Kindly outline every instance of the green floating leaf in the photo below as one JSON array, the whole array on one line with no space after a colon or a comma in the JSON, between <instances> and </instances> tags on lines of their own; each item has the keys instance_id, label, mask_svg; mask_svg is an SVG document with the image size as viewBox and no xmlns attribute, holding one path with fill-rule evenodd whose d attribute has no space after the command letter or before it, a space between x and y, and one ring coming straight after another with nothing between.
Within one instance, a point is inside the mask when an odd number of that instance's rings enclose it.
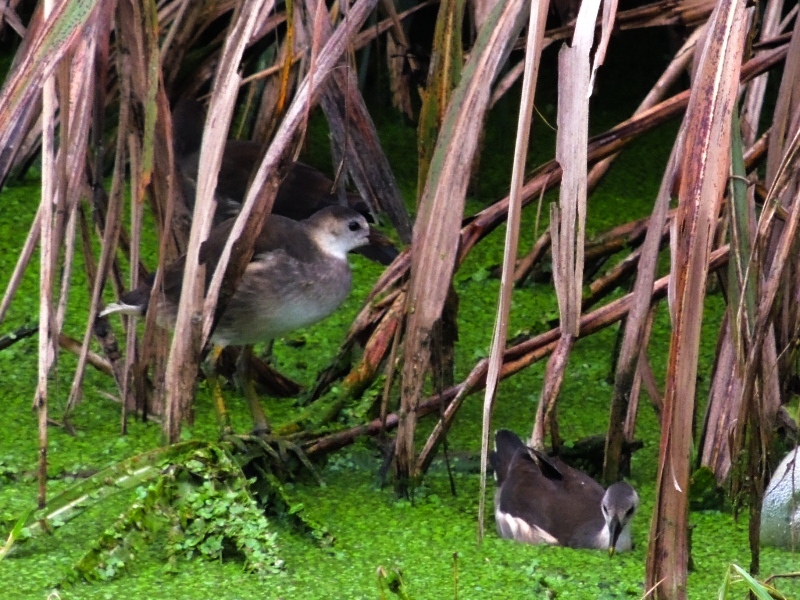
<instances>
[{"instance_id":1,"label":"green floating leaf","mask_svg":"<svg viewBox=\"0 0 800 600\"><path fill-rule=\"evenodd\" d=\"M194 447L191 452L182 454L182 462L166 465L153 481L136 493L136 500L74 566L69 579L105 580L117 576L152 540L166 538L167 568L174 569L178 557L191 558L196 554L209 559L218 560L233 549L245 559L245 568L262 576L282 570L283 562L277 555L276 537L262 507L250 496L249 482L226 446L206 444Z\"/></svg>"},{"instance_id":2,"label":"green floating leaf","mask_svg":"<svg viewBox=\"0 0 800 600\"><path fill-rule=\"evenodd\" d=\"M735 583L733 576L736 575L745 582L753 595L760 600L774 600L774 598L784 598L775 588L761 583L754 578L742 568L735 564L731 564L726 574L718 596L719 600L725 600L729 595L733 583Z\"/></svg>"},{"instance_id":3,"label":"green floating leaf","mask_svg":"<svg viewBox=\"0 0 800 600\"><path fill-rule=\"evenodd\" d=\"M26 537L30 535L28 531L24 527L32 510L28 510L16 523L15 526L10 533L4 546L0 550L0 560L3 560L18 539ZM25 535L27 531L27 536Z\"/></svg>"}]
</instances>

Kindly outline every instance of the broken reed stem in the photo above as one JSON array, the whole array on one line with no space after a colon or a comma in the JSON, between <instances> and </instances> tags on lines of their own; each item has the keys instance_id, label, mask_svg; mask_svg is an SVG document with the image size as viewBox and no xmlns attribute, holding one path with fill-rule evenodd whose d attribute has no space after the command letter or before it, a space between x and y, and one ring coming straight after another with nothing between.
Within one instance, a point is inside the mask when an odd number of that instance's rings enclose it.
<instances>
[{"instance_id":1,"label":"broken reed stem","mask_svg":"<svg viewBox=\"0 0 800 600\"><path fill-rule=\"evenodd\" d=\"M38 414L39 454L38 483L38 508L46 507L47 459L48 374L55 355L55 350L52 343L52 289L54 266L53 255L59 251L52 246L55 236L53 206L57 189L55 155L54 116L57 102L55 94L55 76L52 75L45 80L42 96L42 180L41 199L40 256L39 330L38 351L38 378L35 399L35 404ZM45 19L52 10L52 0L44 0L43 11Z\"/></svg>"},{"instance_id":2,"label":"broken reed stem","mask_svg":"<svg viewBox=\"0 0 800 600\"><path fill-rule=\"evenodd\" d=\"M551 237L549 229L537 239L532 249L523 259L519 261L514 273L514 284L519 287L532 272L537 264L542 260L551 246Z\"/></svg>"},{"instance_id":3,"label":"broken reed stem","mask_svg":"<svg viewBox=\"0 0 800 600\"><path fill-rule=\"evenodd\" d=\"M0 337L0 351L4 350L25 339L34 335L38 332L38 323L31 325L25 325L17 329L11 333Z\"/></svg>"},{"instance_id":4,"label":"broken reed stem","mask_svg":"<svg viewBox=\"0 0 800 600\"><path fill-rule=\"evenodd\" d=\"M650 217L645 217L615 227L608 231L599 235L586 243L584 258L587 263L597 261L628 248L639 246L643 242L649 223ZM538 263L545 255L550 246L550 232L548 231L539 237L530 253L520 261L515 272L515 283L520 286L530 274Z\"/></svg>"},{"instance_id":5,"label":"broken reed stem","mask_svg":"<svg viewBox=\"0 0 800 600\"><path fill-rule=\"evenodd\" d=\"M628 278L635 273L642 253L642 246L639 246L625 258L614 266L603 275L589 284L589 294L583 298L582 309L587 310L611 293ZM660 250L669 241L669 222L663 228L660 244Z\"/></svg>"},{"instance_id":6,"label":"broken reed stem","mask_svg":"<svg viewBox=\"0 0 800 600\"><path fill-rule=\"evenodd\" d=\"M114 375L112 365L110 361L104 357L90 350L86 356L87 364L93 367L100 372L106 375L113 377ZM60 332L58 339L59 347L70 352L76 356L80 356L81 348L81 342Z\"/></svg>"},{"instance_id":7,"label":"broken reed stem","mask_svg":"<svg viewBox=\"0 0 800 600\"><path fill-rule=\"evenodd\" d=\"M40 226L41 222L42 204L38 208L32 224L22 250L19 256L13 272L5 291L0 307L0 324L3 321L26 270L40 237Z\"/></svg>"},{"instance_id":8,"label":"broken reed stem","mask_svg":"<svg viewBox=\"0 0 800 600\"><path fill-rule=\"evenodd\" d=\"M121 213L124 197L124 179L127 155L125 150L127 145L126 132L128 131L130 115L130 99L129 78L123 77L121 81L121 100L114 172L112 180L112 188L106 212L106 218L99 260L92 287L90 307L82 347L64 415L65 420L80 400L85 367L94 325L107 275L110 271L117 247L118 236L121 226ZM125 61L125 57L121 57L121 62Z\"/></svg>"}]
</instances>

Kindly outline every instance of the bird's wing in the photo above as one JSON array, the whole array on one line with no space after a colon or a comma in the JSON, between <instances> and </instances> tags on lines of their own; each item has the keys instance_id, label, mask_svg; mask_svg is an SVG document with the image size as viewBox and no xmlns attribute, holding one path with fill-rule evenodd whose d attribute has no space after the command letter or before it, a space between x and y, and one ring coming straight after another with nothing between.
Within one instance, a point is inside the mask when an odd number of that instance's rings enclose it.
<instances>
[{"instance_id":1,"label":"bird's wing","mask_svg":"<svg viewBox=\"0 0 800 600\"><path fill-rule=\"evenodd\" d=\"M556 539L560 545L574 545L575 532L581 532L578 543L584 546L589 534L602 531L604 523L600 506L604 492L602 487L588 476L568 466L556 458L545 457L541 454L526 447L517 449L509 466L506 478L500 490L498 507L502 512L522 520Z\"/></svg>"},{"instance_id":2,"label":"bird's wing","mask_svg":"<svg viewBox=\"0 0 800 600\"><path fill-rule=\"evenodd\" d=\"M525 445L516 450L510 462L497 499L499 512L524 520L529 526L538 528L557 538L552 530L558 518L558 502L564 500L561 496L558 483L545 476Z\"/></svg>"}]
</instances>

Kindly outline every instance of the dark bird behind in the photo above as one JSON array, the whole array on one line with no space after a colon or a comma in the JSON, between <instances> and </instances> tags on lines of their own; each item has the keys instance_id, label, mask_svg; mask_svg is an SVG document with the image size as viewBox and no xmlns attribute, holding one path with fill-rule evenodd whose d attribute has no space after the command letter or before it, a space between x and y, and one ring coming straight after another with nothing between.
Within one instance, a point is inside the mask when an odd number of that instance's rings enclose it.
<instances>
[{"instance_id":1,"label":"dark bird behind","mask_svg":"<svg viewBox=\"0 0 800 600\"><path fill-rule=\"evenodd\" d=\"M279 187L272 209L272 213L298 221L307 219L324 208L343 205L334 189L334 182L319 170L301 162L292 162ZM263 157L264 145L251 141L229 140L225 145L215 195L217 203L214 219L216 225L238 215L247 193L250 178ZM195 99L183 99L176 106L173 113L174 145L176 162L182 178L184 195L190 209L194 208L201 145L205 116L203 106ZM380 232L371 228L369 242L357 251L371 260L387 265L399 254L390 239ZM367 218L372 219L370 208L360 195L348 192L345 197L347 205Z\"/></svg>"}]
</instances>

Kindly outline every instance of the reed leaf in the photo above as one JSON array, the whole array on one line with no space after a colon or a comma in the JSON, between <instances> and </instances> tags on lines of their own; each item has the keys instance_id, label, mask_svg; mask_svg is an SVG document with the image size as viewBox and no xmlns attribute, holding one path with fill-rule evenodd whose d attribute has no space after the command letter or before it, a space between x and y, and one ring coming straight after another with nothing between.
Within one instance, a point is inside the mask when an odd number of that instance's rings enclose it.
<instances>
[{"instance_id":1,"label":"reed leaf","mask_svg":"<svg viewBox=\"0 0 800 600\"><path fill-rule=\"evenodd\" d=\"M532 447L543 448L546 432L550 430L554 448L560 446L554 410L572 344L579 332L584 261L584 243L586 212L589 102L592 85L592 68L589 55L593 45L596 21L601 0L583 0L577 18L572 46L563 46L559 53L559 84L556 153L556 159L562 170L562 179L558 206L552 204L550 221L553 265L553 276L559 308L561 336L558 349L554 352L548 364L531 437ZM595 67L602 62L605 48L602 42L595 56ZM613 24L613 11L604 20L604 30Z\"/></svg>"},{"instance_id":2,"label":"reed leaf","mask_svg":"<svg viewBox=\"0 0 800 600\"><path fill-rule=\"evenodd\" d=\"M431 165L414 228L407 310L409 317L406 334L402 380L401 402L404 418L397 436L395 465L398 478L398 491L403 494L408 493L409 478L414 477L414 434L416 422L415 413L430 356L430 343L434 322L440 317L454 269L469 172L477 148L480 129L475 123L481 123L488 105L490 88L488 83L493 81L512 48L524 22L526 0L514 0L497 6L479 35L469 60L463 69L460 84L453 93L432 158Z\"/></svg>"},{"instance_id":3,"label":"reed leaf","mask_svg":"<svg viewBox=\"0 0 800 600\"><path fill-rule=\"evenodd\" d=\"M676 231L680 232L673 258L672 287L675 291L673 323L668 366L656 493L656 504L652 523L647 565L646 587L656 587L655 598L674 599L685 598L688 560L687 537L689 462L700 330L703 314L697 309L704 300L711 245L729 169L731 116L738 89L747 22L744 3L737 0L721 0L713 12L685 120L685 135L682 153L681 178Z\"/></svg>"},{"instance_id":4,"label":"reed leaf","mask_svg":"<svg viewBox=\"0 0 800 600\"><path fill-rule=\"evenodd\" d=\"M532 4L529 17L522 99L520 103L510 194L508 223L506 233L500 292L492 341L483 411L481 449L481 486L479 504L479 540L483 537L484 529L486 485L486 474L488 463L488 449L491 426L491 417L507 334L519 233L525 165L528 148L538 71L541 58L543 35L549 4L549 0L540 0Z\"/></svg>"}]
</instances>

